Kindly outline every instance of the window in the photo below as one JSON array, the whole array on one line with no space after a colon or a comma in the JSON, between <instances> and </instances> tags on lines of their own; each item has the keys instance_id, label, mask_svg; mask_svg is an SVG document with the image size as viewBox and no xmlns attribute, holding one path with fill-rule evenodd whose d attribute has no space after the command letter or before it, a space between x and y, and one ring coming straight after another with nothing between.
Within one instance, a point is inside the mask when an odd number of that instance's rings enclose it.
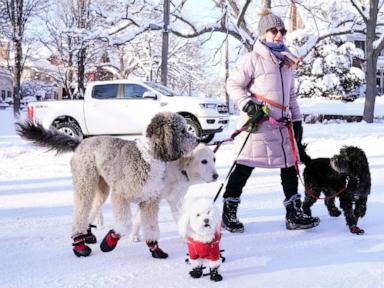
<instances>
[{"instance_id":1,"label":"window","mask_svg":"<svg viewBox=\"0 0 384 288\"><path fill-rule=\"evenodd\" d=\"M93 89L93 93L92 97L98 99L115 99L117 98L118 90L118 84L107 84L103 85L96 85Z\"/></svg>"},{"instance_id":2,"label":"window","mask_svg":"<svg viewBox=\"0 0 384 288\"><path fill-rule=\"evenodd\" d=\"M1 96L2 100L5 100L6 95L6 91L4 90L1 91Z\"/></svg>"},{"instance_id":3,"label":"window","mask_svg":"<svg viewBox=\"0 0 384 288\"><path fill-rule=\"evenodd\" d=\"M7 97L12 97L12 92L10 91L7 92Z\"/></svg>"},{"instance_id":4,"label":"window","mask_svg":"<svg viewBox=\"0 0 384 288\"><path fill-rule=\"evenodd\" d=\"M124 98L129 98L138 99L143 98L143 95L148 89L142 86L135 84L128 84L124 85Z\"/></svg>"},{"instance_id":5,"label":"window","mask_svg":"<svg viewBox=\"0 0 384 288\"><path fill-rule=\"evenodd\" d=\"M147 85L163 94L163 95L168 96L174 96L177 94L174 92L169 88L165 86L161 85L157 83L149 82L145 82Z\"/></svg>"},{"instance_id":6,"label":"window","mask_svg":"<svg viewBox=\"0 0 384 288\"><path fill-rule=\"evenodd\" d=\"M358 48L362 49L365 54L365 41L357 40L356 39L355 44L356 48Z\"/></svg>"}]
</instances>

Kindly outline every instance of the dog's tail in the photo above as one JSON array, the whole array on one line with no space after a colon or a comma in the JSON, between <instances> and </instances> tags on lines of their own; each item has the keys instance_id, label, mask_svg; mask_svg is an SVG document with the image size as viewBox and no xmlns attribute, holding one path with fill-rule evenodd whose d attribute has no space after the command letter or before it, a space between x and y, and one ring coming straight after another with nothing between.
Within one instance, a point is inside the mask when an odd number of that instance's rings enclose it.
<instances>
[{"instance_id":1,"label":"dog's tail","mask_svg":"<svg viewBox=\"0 0 384 288\"><path fill-rule=\"evenodd\" d=\"M40 123L35 123L32 121L26 121L22 123L16 123L16 131L19 136L26 140L30 141L34 144L41 147L47 148L50 150L55 150L58 154L66 152L70 152L74 151L79 144L80 144L81 140L76 138L71 137L56 130L48 130L43 127Z\"/></svg>"},{"instance_id":2,"label":"dog's tail","mask_svg":"<svg viewBox=\"0 0 384 288\"><path fill-rule=\"evenodd\" d=\"M312 160L310 156L306 153L307 144L302 144L300 148L299 149L300 157L300 161L306 166L308 166Z\"/></svg>"}]
</instances>

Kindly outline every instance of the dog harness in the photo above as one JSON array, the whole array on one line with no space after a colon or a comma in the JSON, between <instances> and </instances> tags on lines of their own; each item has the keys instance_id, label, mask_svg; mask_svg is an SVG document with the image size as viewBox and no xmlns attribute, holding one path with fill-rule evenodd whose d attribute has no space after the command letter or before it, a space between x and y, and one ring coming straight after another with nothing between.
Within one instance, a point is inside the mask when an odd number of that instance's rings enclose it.
<instances>
[{"instance_id":1,"label":"dog harness","mask_svg":"<svg viewBox=\"0 0 384 288\"><path fill-rule=\"evenodd\" d=\"M198 259L207 259L212 261L216 261L219 260L220 256L220 252L219 243L221 238L221 234L220 232L216 232L212 241L207 243L196 241L191 237L187 237L187 244L188 248L189 258L193 260Z\"/></svg>"}]
</instances>

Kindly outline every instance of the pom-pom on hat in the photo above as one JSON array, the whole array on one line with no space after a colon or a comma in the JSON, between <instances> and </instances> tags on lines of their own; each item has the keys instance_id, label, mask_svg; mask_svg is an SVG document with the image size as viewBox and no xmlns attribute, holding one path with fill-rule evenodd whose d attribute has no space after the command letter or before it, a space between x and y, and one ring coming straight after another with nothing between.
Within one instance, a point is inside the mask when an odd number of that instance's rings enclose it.
<instances>
[{"instance_id":1,"label":"pom-pom on hat","mask_svg":"<svg viewBox=\"0 0 384 288\"><path fill-rule=\"evenodd\" d=\"M259 14L260 15L260 19L258 24L258 28L259 36L264 35L267 31L268 30L275 27L285 28L285 26L283 20L279 17L273 14L270 9L265 8L264 7Z\"/></svg>"}]
</instances>

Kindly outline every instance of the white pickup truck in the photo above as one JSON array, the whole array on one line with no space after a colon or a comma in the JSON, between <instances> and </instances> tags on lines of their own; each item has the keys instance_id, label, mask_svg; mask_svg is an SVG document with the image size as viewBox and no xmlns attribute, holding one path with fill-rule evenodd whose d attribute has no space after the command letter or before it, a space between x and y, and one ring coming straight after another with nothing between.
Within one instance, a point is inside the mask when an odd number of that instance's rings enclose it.
<instances>
[{"instance_id":1,"label":"white pickup truck","mask_svg":"<svg viewBox=\"0 0 384 288\"><path fill-rule=\"evenodd\" d=\"M186 118L189 131L207 142L213 139L215 133L220 132L227 127L229 120L228 108L226 104L216 99L178 95L168 88L159 84L151 82L141 82L125 80L113 80L88 83L83 100L44 101L28 103L28 118L41 124L46 128L53 127L69 135L81 137L96 135L119 135L140 134L144 132L145 128L156 113L162 111L169 111L176 112Z\"/></svg>"}]
</instances>

